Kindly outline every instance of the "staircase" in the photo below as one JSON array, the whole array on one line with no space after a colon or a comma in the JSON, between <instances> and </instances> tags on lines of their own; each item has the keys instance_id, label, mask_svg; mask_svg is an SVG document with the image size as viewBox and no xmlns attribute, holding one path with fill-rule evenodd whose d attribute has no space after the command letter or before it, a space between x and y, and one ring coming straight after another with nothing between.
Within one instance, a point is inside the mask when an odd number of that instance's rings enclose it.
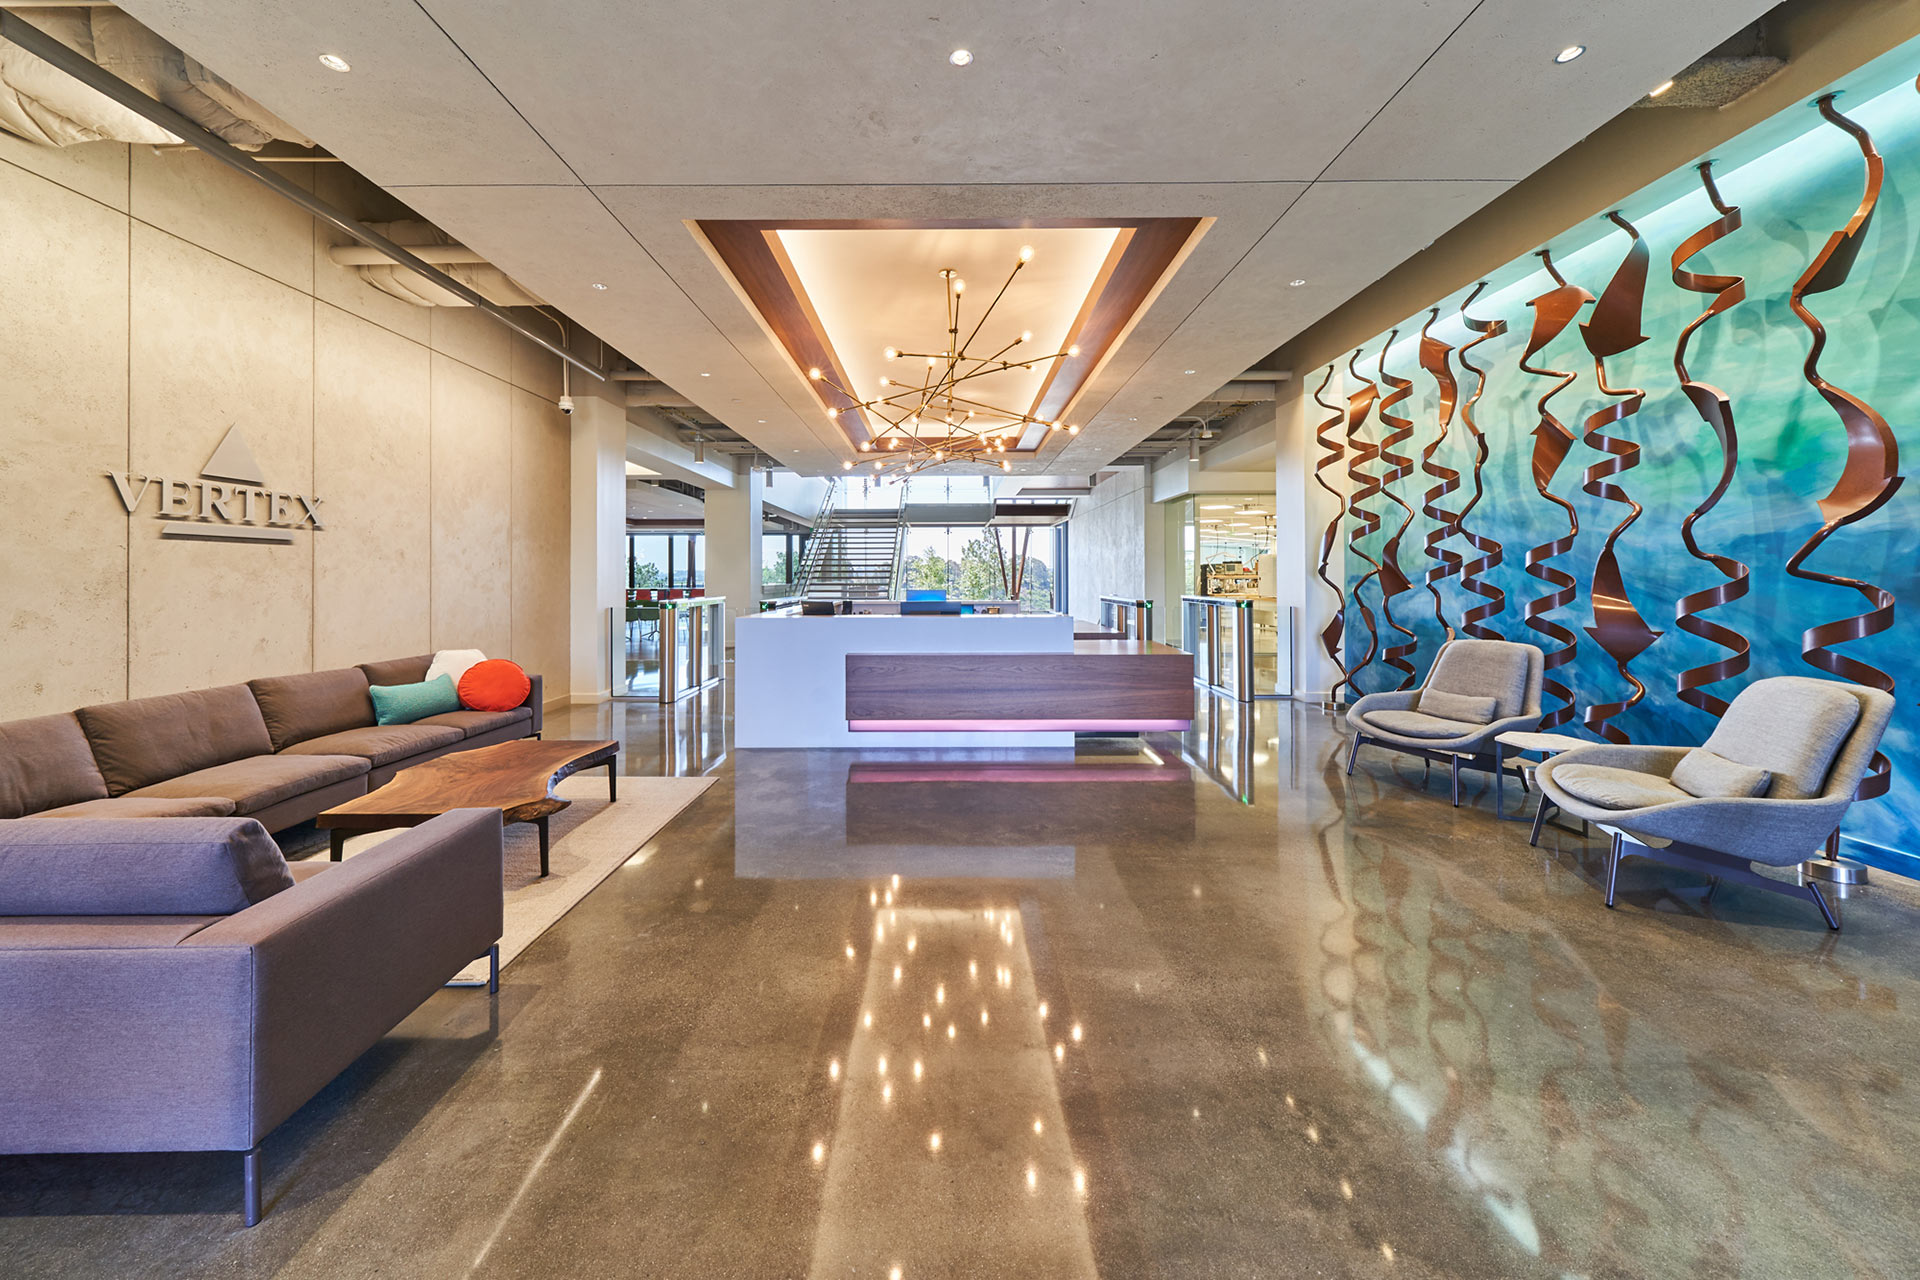
<instances>
[{"instance_id":1,"label":"staircase","mask_svg":"<svg viewBox=\"0 0 1920 1280\"><path fill-rule=\"evenodd\" d=\"M803 600L888 599L894 597L902 568L901 560L905 544L905 527L899 510L834 510L837 483L818 517L802 559L798 589Z\"/></svg>"}]
</instances>

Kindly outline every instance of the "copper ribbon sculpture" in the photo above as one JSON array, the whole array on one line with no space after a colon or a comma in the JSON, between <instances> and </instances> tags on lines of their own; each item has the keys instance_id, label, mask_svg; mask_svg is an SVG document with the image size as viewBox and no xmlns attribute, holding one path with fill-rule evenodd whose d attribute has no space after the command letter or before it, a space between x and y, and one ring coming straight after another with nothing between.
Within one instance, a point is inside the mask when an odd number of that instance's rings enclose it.
<instances>
[{"instance_id":1,"label":"copper ribbon sculpture","mask_svg":"<svg viewBox=\"0 0 1920 1280\"><path fill-rule=\"evenodd\" d=\"M1634 349L1649 340L1641 330L1650 251L1635 227L1616 211L1605 216L1631 236L1629 249L1580 332L1593 359L1600 394L1624 398L1593 413L1585 422L1584 443L1608 455L1587 468L1582 488L1589 495L1628 506L1626 517L1610 531L1597 558L1590 593L1595 624L1586 631L1612 660L1633 691L1624 702L1590 703L1582 717L1584 725L1612 743L1627 744L1631 738L1610 720L1643 700L1647 688L1630 670L1630 663L1663 634L1649 627L1630 600L1616 554L1618 541L1643 513L1643 508L1607 477L1618 476L1638 464L1640 445L1602 431L1635 415L1647 396L1643 388L1609 386L1606 377L1605 359Z\"/></svg>"},{"instance_id":2,"label":"copper ribbon sculpture","mask_svg":"<svg viewBox=\"0 0 1920 1280\"><path fill-rule=\"evenodd\" d=\"M1448 362L1454 348L1429 334L1440 313L1435 307L1420 332L1419 365L1434 378L1438 391L1438 433L1421 454L1421 470L1439 481L1425 496L1421 512L1436 524L1424 540L1426 556L1438 562L1426 575L1426 586L1432 597L1435 617L1449 641L1455 637L1454 627L1445 619L1440 583L1461 572L1463 556L1441 545L1458 531L1459 516L1438 506L1439 499L1459 488L1460 472L1439 465L1434 458L1447 439L1457 400L1458 387Z\"/></svg>"},{"instance_id":3,"label":"copper ribbon sculpture","mask_svg":"<svg viewBox=\"0 0 1920 1280\"><path fill-rule=\"evenodd\" d=\"M1852 136L1861 149L1866 169L1866 185L1860 205L1846 226L1834 234L1789 292L1789 306L1813 335L1804 366L1804 377L1837 414L1845 428L1848 450L1841 475L1828 495L1818 501L1824 523L1786 562L1786 572L1802 579L1856 590L1873 606L1865 613L1808 628L1802 638L1803 659L1813 666L1856 683L1891 692L1895 682L1889 674L1833 650L1831 646L1883 632L1893 625L1896 598L1883 588L1861 580L1821 573L1805 567L1805 562L1836 529L1862 520L1882 507L1900 487L1897 442L1886 420L1866 403L1822 378L1817 367L1828 336L1822 324L1805 305L1805 297L1835 289L1847 280L1864 241L1883 184L1884 163L1866 131L1833 108L1834 94L1825 94L1816 103L1822 117ZM1890 762L1878 752L1856 795L1863 799L1884 795L1890 785Z\"/></svg>"},{"instance_id":4,"label":"copper ribbon sculpture","mask_svg":"<svg viewBox=\"0 0 1920 1280\"><path fill-rule=\"evenodd\" d=\"M1332 415L1318 425L1314 438L1324 452L1314 468L1314 479L1335 501L1335 513L1324 529L1320 541L1317 576L1336 597L1336 607L1331 620L1319 637L1328 657L1340 672L1343 684L1348 673L1340 655L1345 625L1346 595L1343 585L1328 575L1329 564L1344 514L1344 498L1338 489L1327 481L1323 473L1330 468L1337 468L1345 455L1344 444L1337 432L1346 418L1344 407L1322 399L1336 371L1336 366L1330 363L1321 384L1313 393L1313 401Z\"/></svg>"},{"instance_id":5,"label":"copper ribbon sculpture","mask_svg":"<svg viewBox=\"0 0 1920 1280\"><path fill-rule=\"evenodd\" d=\"M1545 652L1544 669L1548 674L1571 662L1578 652L1575 632L1547 619L1545 615L1574 601L1576 578L1546 562L1572 548L1578 533L1578 516L1572 504L1550 492L1550 485L1573 444L1574 434L1549 411L1548 402L1576 380L1577 374L1532 366L1531 359L1561 334L1593 296L1584 289L1568 283L1554 265L1547 249L1537 253L1556 286L1528 303L1535 313L1531 336L1518 366L1525 372L1558 380L1537 402L1540 421L1533 433L1532 477L1540 496L1564 510L1569 525L1566 534L1531 548L1524 559L1526 572L1554 589L1528 603L1524 613L1525 625L1560 645ZM1558 700L1543 717L1539 728L1546 731L1567 723L1574 715L1572 689L1547 675L1542 682L1543 694Z\"/></svg>"},{"instance_id":6,"label":"copper ribbon sculpture","mask_svg":"<svg viewBox=\"0 0 1920 1280\"><path fill-rule=\"evenodd\" d=\"M1360 543L1381 528L1380 517L1360 504L1380 491L1379 481L1365 469L1380 452L1377 446L1366 441L1360 433L1377 396L1377 385L1360 373L1356 363L1362 351L1356 350L1349 359L1349 371L1361 388L1349 394L1347 417L1348 474L1350 485L1347 510L1354 523L1349 535L1349 551L1372 568L1354 583L1350 601L1359 612L1368 633L1368 646L1360 661L1345 667L1343 679L1330 691L1329 700L1337 702L1342 686L1361 693L1356 677L1373 661L1379 649L1377 629L1372 611L1361 596L1366 582L1380 572L1380 564L1365 553Z\"/></svg>"},{"instance_id":7,"label":"copper ribbon sculpture","mask_svg":"<svg viewBox=\"0 0 1920 1280\"><path fill-rule=\"evenodd\" d=\"M1704 311L1681 330L1673 361L1683 391L1719 441L1723 454L1722 472L1712 492L1681 521L1681 537L1690 554L1713 565L1727 579L1721 585L1680 597L1675 606L1675 626L1731 651L1725 658L1677 673L1676 689L1679 699L1716 717L1724 713L1728 702L1703 687L1735 676L1750 668L1750 642L1741 633L1698 615L1748 595L1750 566L1729 556L1707 552L1700 547L1692 529L1699 518L1711 511L1728 491L1738 463L1738 440L1731 401L1724 390L1692 379L1684 363L1692 334L1709 319L1745 299L1744 278L1737 276L1715 276L1684 271L1684 262L1742 226L1740 208L1725 205L1713 181L1710 161L1697 165L1708 197L1720 217L1686 239L1674 250L1671 261L1672 279L1682 289L1715 296Z\"/></svg>"},{"instance_id":8,"label":"copper ribbon sculpture","mask_svg":"<svg viewBox=\"0 0 1920 1280\"><path fill-rule=\"evenodd\" d=\"M1482 470L1489 454L1488 441L1474 419L1474 410L1486 386L1486 370L1471 363L1467 354L1478 346L1506 333L1505 320L1478 321L1467 315L1465 310L1487 286L1482 280L1460 304L1460 321L1477 336L1457 349L1460 366L1475 376L1475 388L1460 406L1461 422L1473 441L1472 490L1470 498L1453 520L1455 529L1479 556L1462 565L1460 580L1462 588L1486 601L1464 611L1460 628L1469 636L1485 639L1505 639L1502 633L1484 625L1485 621L1505 611L1505 593L1482 577L1504 562L1502 543L1471 531L1465 521L1483 497Z\"/></svg>"},{"instance_id":9,"label":"copper ribbon sculpture","mask_svg":"<svg viewBox=\"0 0 1920 1280\"><path fill-rule=\"evenodd\" d=\"M1380 381L1392 390L1378 402L1378 417L1386 430L1379 443L1379 455L1388 468L1380 477L1382 495L1404 511L1401 523L1383 544L1379 575L1382 591L1382 615L1387 625L1407 638L1404 642L1383 647L1381 657L1382 662L1404 673L1397 690L1411 689L1417 682L1417 672L1410 659L1420 646L1416 634L1393 618L1390 601L1413 587L1399 565L1400 544L1415 515L1412 507L1392 491L1391 485L1413 473L1413 456L1393 453L1392 448L1403 444L1414 435L1414 420L1388 412L1412 395L1412 381L1388 374L1385 365L1387 354L1397 334L1397 329L1390 332L1379 356Z\"/></svg>"}]
</instances>

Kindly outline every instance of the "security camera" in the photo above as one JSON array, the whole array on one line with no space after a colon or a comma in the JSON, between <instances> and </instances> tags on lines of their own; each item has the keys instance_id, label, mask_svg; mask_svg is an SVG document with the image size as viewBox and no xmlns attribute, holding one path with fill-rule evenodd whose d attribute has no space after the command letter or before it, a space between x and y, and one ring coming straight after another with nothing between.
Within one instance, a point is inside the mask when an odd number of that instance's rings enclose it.
<instances>
[{"instance_id":1,"label":"security camera","mask_svg":"<svg viewBox=\"0 0 1920 1280\"><path fill-rule=\"evenodd\" d=\"M560 412L564 415L571 415L574 410L574 404L571 396L564 395L559 398L557 403Z\"/></svg>"}]
</instances>

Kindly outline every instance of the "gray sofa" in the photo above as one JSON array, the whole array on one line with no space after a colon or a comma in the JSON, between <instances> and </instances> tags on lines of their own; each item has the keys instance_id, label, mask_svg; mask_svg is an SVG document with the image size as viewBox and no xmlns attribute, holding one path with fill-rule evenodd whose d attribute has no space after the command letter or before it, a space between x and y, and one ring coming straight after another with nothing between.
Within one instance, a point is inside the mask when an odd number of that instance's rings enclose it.
<instances>
[{"instance_id":1,"label":"gray sofa","mask_svg":"<svg viewBox=\"0 0 1920 1280\"><path fill-rule=\"evenodd\" d=\"M416 683L425 677L431 654L340 669L259 679L242 684L81 708L76 712L0 723L0 818L252 817L271 831L286 829L387 782L401 769L449 753L542 733L542 678L534 674L526 703L507 712L454 711L404 725L377 726L368 686Z\"/></svg>"},{"instance_id":2,"label":"gray sofa","mask_svg":"<svg viewBox=\"0 0 1920 1280\"><path fill-rule=\"evenodd\" d=\"M260 1218L260 1140L476 957L494 957L492 990L497 990L497 945L503 923L501 815L485 809L452 811L342 863L286 863L260 823L247 819L0 821L0 1153L222 1150L242 1152L246 1224Z\"/></svg>"}]
</instances>

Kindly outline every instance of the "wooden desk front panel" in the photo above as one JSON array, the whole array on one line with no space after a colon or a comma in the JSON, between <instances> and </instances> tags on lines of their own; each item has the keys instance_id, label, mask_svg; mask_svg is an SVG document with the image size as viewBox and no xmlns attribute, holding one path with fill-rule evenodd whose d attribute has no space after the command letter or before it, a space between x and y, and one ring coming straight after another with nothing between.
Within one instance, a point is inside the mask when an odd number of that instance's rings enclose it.
<instances>
[{"instance_id":1,"label":"wooden desk front panel","mask_svg":"<svg viewBox=\"0 0 1920 1280\"><path fill-rule=\"evenodd\" d=\"M1155 652L1125 652L1014 654L850 654L846 656L846 717L851 721L1119 719L1186 720L1193 716L1193 659L1182 651L1161 649Z\"/></svg>"}]
</instances>

